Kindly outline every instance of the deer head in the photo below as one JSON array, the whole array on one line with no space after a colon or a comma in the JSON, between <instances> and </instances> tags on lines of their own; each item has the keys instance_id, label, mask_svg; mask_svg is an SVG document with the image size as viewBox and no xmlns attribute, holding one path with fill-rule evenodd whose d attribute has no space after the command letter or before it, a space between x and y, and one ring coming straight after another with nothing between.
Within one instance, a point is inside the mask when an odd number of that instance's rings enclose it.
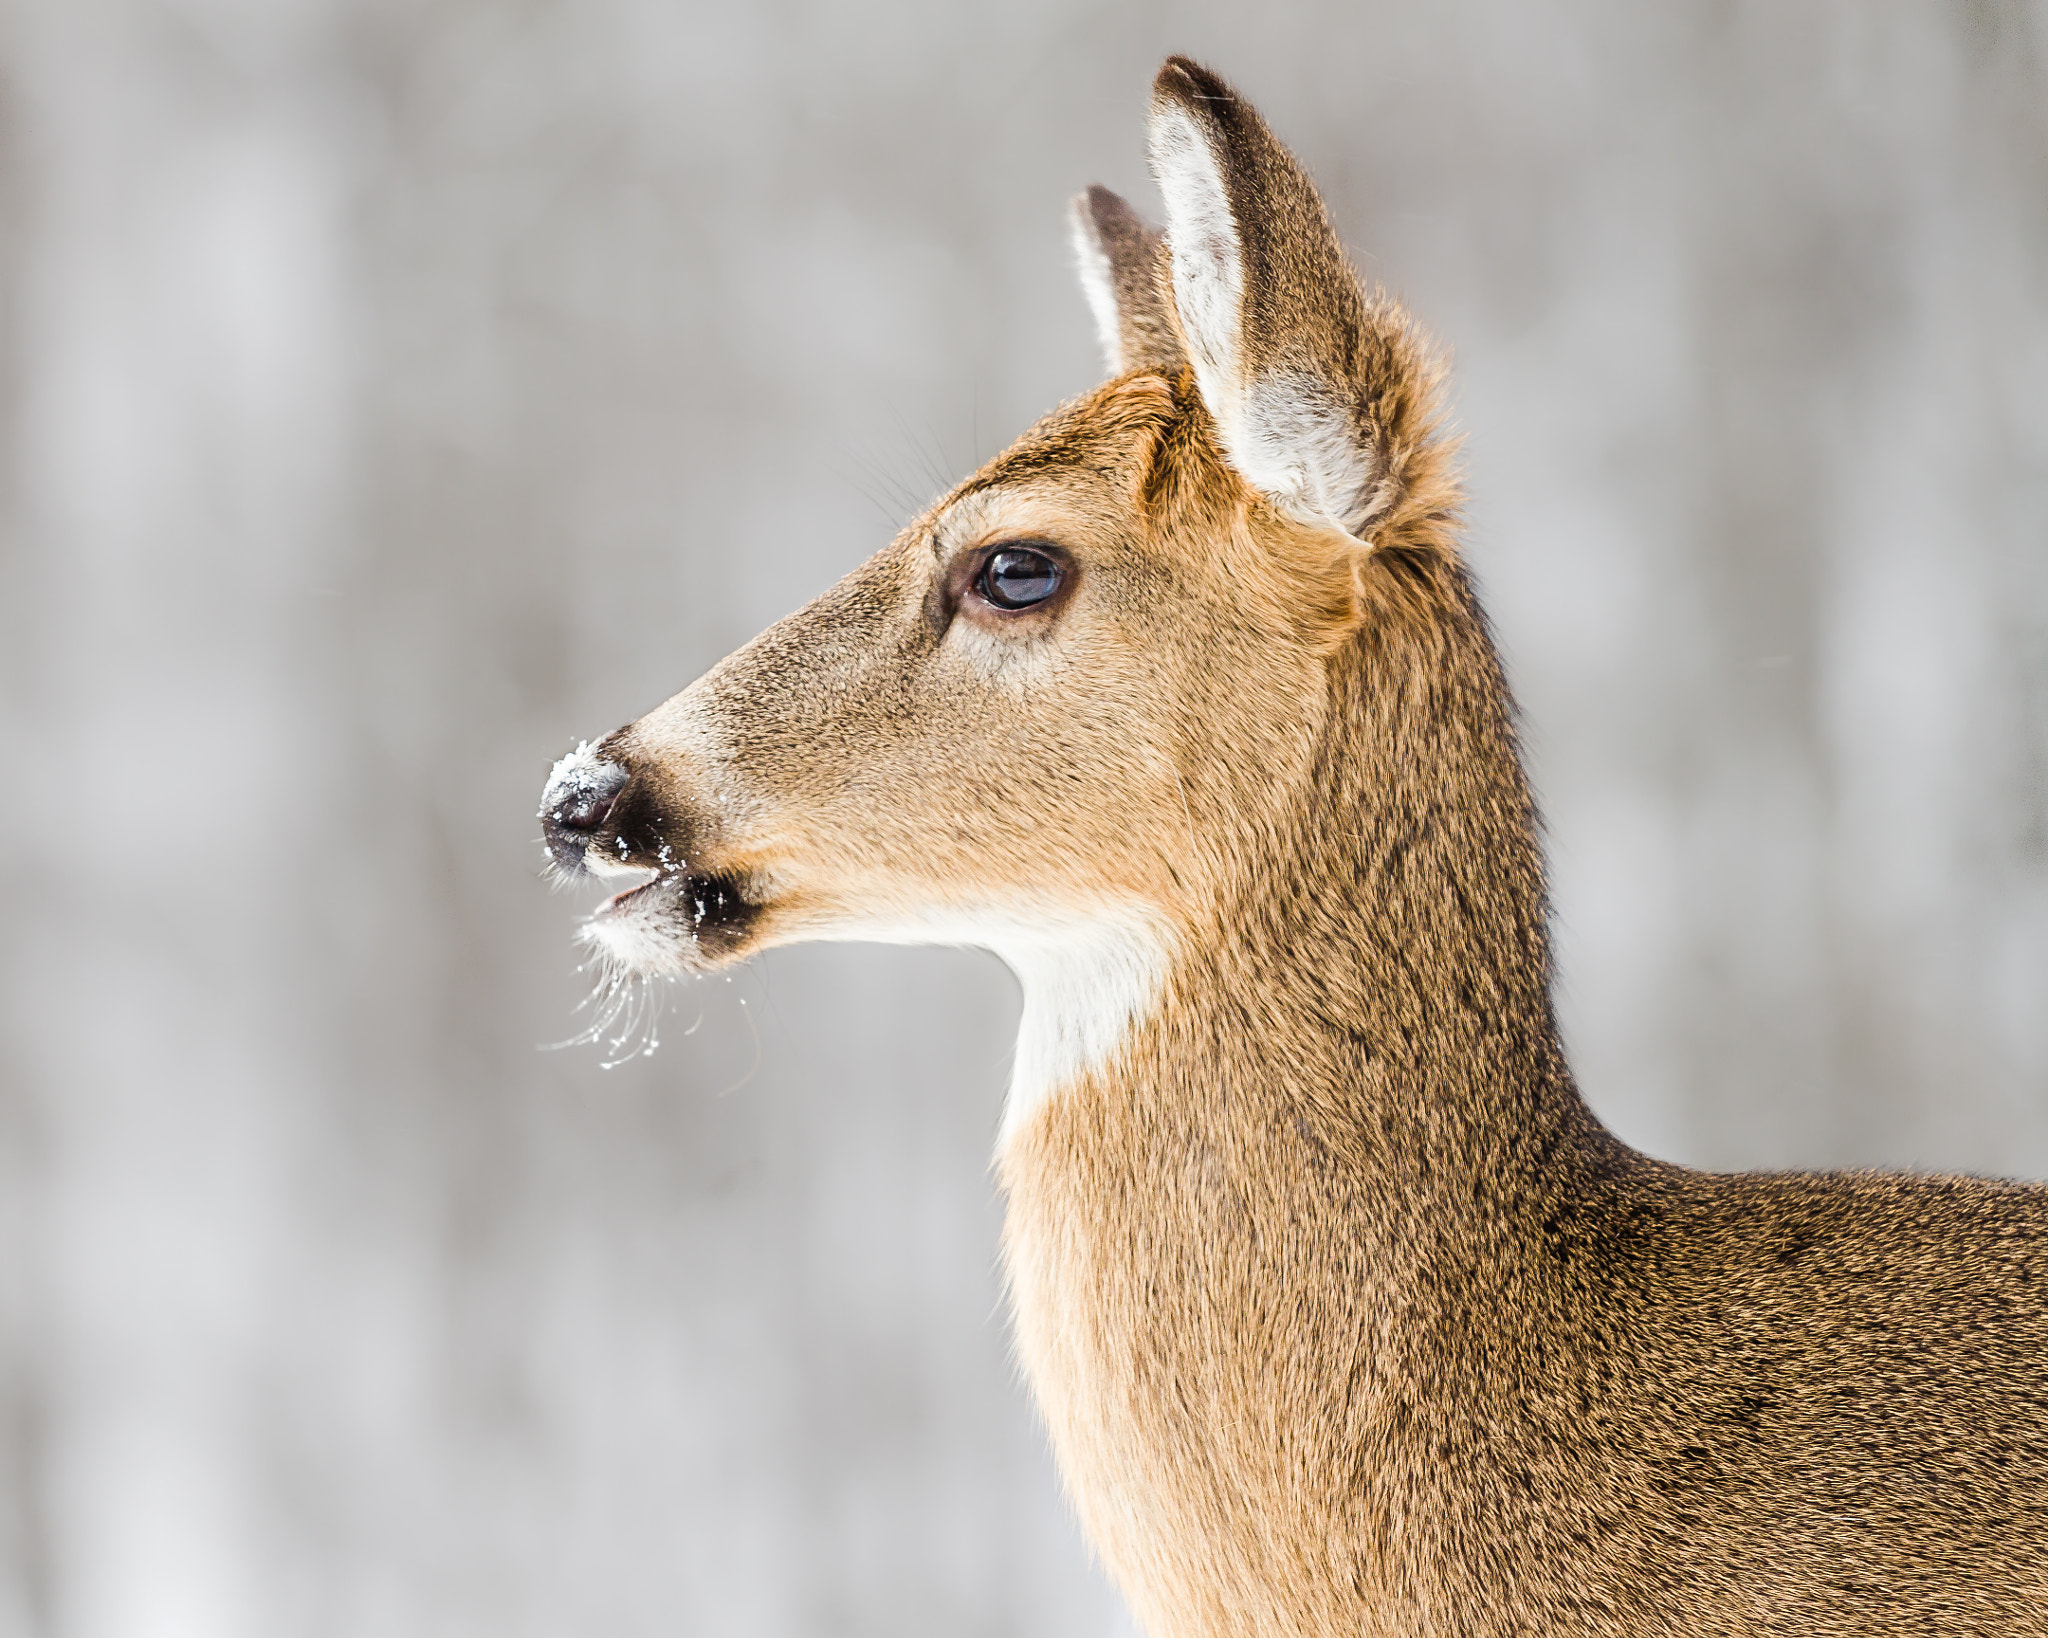
<instances>
[{"instance_id":1,"label":"deer head","mask_svg":"<svg viewBox=\"0 0 2048 1638\"><path fill-rule=\"evenodd\" d=\"M1223 928L1299 799L1332 706L1331 669L1357 632L1414 604L1418 566L1447 563L1454 492L1432 405L1437 369L1398 309L1362 291L1310 182L1252 109L1211 73L1176 57L1155 81L1149 145L1167 216L1163 240L1106 189L1075 200L1072 236L1112 378L1049 415L825 595L771 628L665 704L556 766L540 809L549 847L564 872L653 871L594 914L584 937L620 968L648 974L707 972L770 946L814 938L986 946L1013 966L1027 994L1011 1124L1040 1096L1112 1054L1132 1020L1153 1007L1182 953Z\"/></svg>"}]
</instances>

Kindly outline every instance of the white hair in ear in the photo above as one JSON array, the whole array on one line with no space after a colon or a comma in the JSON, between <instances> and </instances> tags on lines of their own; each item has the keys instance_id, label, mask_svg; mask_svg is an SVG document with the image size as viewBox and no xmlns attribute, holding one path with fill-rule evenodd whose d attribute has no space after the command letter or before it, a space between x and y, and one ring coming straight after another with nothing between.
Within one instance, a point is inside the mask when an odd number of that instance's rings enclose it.
<instances>
[{"instance_id":1,"label":"white hair in ear","mask_svg":"<svg viewBox=\"0 0 2048 1638\"><path fill-rule=\"evenodd\" d=\"M1363 518L1371 496L1374 467L1344 404L1330 382L1296 368L1261 368L1246 352L1244 243L1218 158L1203 127L1177 101L1156 101L1149 132L1152 166L1165 201L1175 306L1202 397L1215 421L1224 451L1239 473L1293 516L1350 533Z\"/></svg>"},{"instance_id":2,"label":"white hair in ear","mask_svg":"<svg viewBox=\"0 0 2048 1638\"><path fill-rule=\"evenodd\" d=\"M1181 328L1203 396L1214 415L1225 396L1236 393L1242 329L1243 261L1238 231L1222 176L1211 147L1187 113L1172 103L1156 104L1149 132L1150 158L1166 207L1174 295Z\"/></svg>"},{"instance_id":3,"label":"white hair in ear","mask_svg":"<svg viewBox=\"0 0 2048 1638\"><path fill-rule=\"evenodd\" d=\"M1102 244L1085 194L1072 201L1069 210L1070 238L1082 289L1092 314L1107 370L1112 376L1121 374L1125 367L1114 267Z\"/></svg>"},{"instance_id":4,"label":"white hair in ear","mask_svg":"<svg viewBox=\"0 0 2048 1638\"><path fill-rule=\"evenodd\" d=\"M1316 376L1289 372L1263 376L1246 392L1226 440L1232 459L1246 477L1293 515L1353 534L1368 509L1375 472L1346 410Z\"/></svg>"}]
</instances>

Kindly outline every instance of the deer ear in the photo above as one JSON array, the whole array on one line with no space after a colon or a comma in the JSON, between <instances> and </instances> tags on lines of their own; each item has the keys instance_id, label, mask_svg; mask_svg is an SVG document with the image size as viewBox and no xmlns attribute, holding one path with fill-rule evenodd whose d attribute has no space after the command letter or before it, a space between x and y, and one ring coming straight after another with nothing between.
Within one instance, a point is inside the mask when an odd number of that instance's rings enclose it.
<instances>
[{"instance_id":1,"label":"deer ear","mask_svg":"<svg viewBox=\"0 0 2048 1638\"><path fill-rule=\"evenodd\" d=\"M1171 319L1165 288L1163 240L1120 196L1101 186L1093 186L1070 202L1070 233L1082 285L1092 311L1108 370L1112 376L1146 368L1168 374L1176 373L1184 362Z\"/></svg>"},{"instance_id":2,"label":"deer ear","mask_svg":"<svg viewBox=\"0 0 2048 1638\"><path fill-rule=\"evenodd\" d=\"M1357 535L1379 509L1375 419L1370 400L1372 334L1360 289L1313 185L1254 110L1222 80L1184 57L1170 58L1155 81L1149 128L1150 161L1166 204L1172 297L1180 336L1227 458L1243 477L1290 515Z\"/></svg>"}]
</instances>

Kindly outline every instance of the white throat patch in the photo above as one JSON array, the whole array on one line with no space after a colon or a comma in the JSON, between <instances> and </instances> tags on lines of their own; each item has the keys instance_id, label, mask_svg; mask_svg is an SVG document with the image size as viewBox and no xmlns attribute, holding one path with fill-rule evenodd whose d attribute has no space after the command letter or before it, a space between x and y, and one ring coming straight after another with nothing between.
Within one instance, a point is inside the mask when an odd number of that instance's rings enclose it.
<instances>
[{"instance_id":1,"label":"white throat patch","mask_svg":"<svg viewBox=\"0 0 2048 1638\"><path fill-rule=\"evenodd\" d=\"M986 949L1004 961L1020 981L1024 1000L1010 1083L997 1143L999 1151L1054 1096L1085 1074L1111 1062L1132 1031L1157 1005L1171 962L1173 940L1162 918L1142 904L1128 903L1081 915L957 911L813 930L812 937L888 943L950 945Z\"/></svg>"},{"instance_id":2,"label":"white throat patch","mask_svg":"<svg viewBox=\"0 0 2048 1638\"><path fill-rule=\"evenodd\" d=\"M999 1149L1062 1089L1112 1060L1132 1030L1156 1005L1168 970L1170 949L1149 918L1118 919L1075 930L1063 939L991 947L1019 977L1024 999L1011 1079L998 1140Z\"/></svg>"}]
</instances>

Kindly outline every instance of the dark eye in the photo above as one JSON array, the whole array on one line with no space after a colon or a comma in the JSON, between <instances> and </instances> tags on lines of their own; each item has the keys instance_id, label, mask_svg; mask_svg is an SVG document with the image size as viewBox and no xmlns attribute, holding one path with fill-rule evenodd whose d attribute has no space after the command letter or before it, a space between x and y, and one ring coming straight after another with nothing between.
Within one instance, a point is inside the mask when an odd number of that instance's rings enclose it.
<instances>
[{"instance_id":1,"label":"dark eye","mask_svg":"<svg viewBox=\"0 0 2048 1638\"><path fill-rule=\"evenodd\" d=\"M1008 610L1023 609L1043 602L1052 596L1061 583L1061 570L1057 561L1042 552L1020 547L1008 547L991 554L977 582L977 589L986 600L998 608Z\"/></svg>"}]
</instances>

